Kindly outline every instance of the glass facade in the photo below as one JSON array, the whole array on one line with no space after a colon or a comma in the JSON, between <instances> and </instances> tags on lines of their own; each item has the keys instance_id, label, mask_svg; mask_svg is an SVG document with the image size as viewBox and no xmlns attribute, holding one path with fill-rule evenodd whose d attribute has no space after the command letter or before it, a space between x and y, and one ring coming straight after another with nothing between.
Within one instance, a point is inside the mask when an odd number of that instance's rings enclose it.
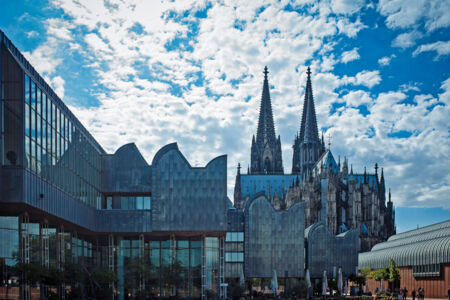
<instances>
[{"instance_id":1,"label":"glass facade","mask_svg":"<svg viewBox=\"0 0 450 300\"><path fill-rule=\"evenodd\" d=\"M180 297L200 297L202 290L202 239L195 240L179 239L148 240L143 238L120 239L117 259L118 289L119 294L134 296L145 290L147 296L157 296L168 297L176 295ZM205 238L206 276L208 289L215 289L218 284L219 256L218 238Z\"/></svg>"},{"instance_id":2,"label":"glass facade","mask_svg":"<svg viewBox=\"0 0 450 300\"><path fill-rule=\"evenodd\" d=\"M151 196L146 195L134 196L127 196L115 195L113 196L109 196L103 197L101 205L98 209L106 209L110 210L110 209L133 210L151 210Z\"/></svg>"},{"instance_id":3,"label":"glass facade","mask_svg":"<svg viewBox=\"0 0 450 300\"><path fill-rule=\"evenodd\" d=\"M219 270L220 266L219 259L219 239L215 237L206 237L205 240L205 285L207 290L212 290L217 292L219 289Z\"/></svg>"},{"instance_id":4,"label":"glass facade","mask_svg":"<svg viewBox=\"0 0 450 300\"><path fill-rule=\"evenodd\" d=\"M24 84L25 104L24 108L25 148L25 166L32 172L56 185L82 202L95 207L101 198L100 189L101 156L96 148L82 132L70 119L62 108L61 108L44 92L38 86L29 76L25 75Z\"/></svg>"},{"instance_id":5,"label":"glass facade","mask_svg":"<svg viewBox=\"0 0 450 300\"><path fill-rule=\"evenodd\" d=\"M225 277L240 277L243 271L244 257L244 232L227 232L225 242L225 261L226 265L225 270Z\"/></svg>"},{"instance_id":6,"label":"glass facade","mask_svg":"<svg viewBox=\"0 0 450 300\"><path fill-rule=\"evenodd\" d=\"M2 269L6 268L6 266L10 267L15 265L19 258L19 222L18 217L8 217L0 217L0 264L2 265Z\"/></svg>"}]
</instances>

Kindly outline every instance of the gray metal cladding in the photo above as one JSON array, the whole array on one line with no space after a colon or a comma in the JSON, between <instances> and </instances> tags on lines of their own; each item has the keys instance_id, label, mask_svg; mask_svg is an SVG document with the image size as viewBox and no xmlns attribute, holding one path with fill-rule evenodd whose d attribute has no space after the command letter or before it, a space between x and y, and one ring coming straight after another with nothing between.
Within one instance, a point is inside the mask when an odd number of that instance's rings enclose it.
<instances>
[{"instance_id":1,"label":"gray metal cladding","mask_svg":"<svg viewBox=\"0 0 450 300\"><path fill-rule=\"evenodd\" d=\"M209 162L206 166L201 168L191 167L178 148L177 144L173 143L161 148L155 156L152 163L152 230L157 231L227 231L227 212L228 208L227 199L226 174L227 160L226 156L220 156Z\"/></svg>"},{"instance_id":2,"label":"gray metal cladding","mask_svg":"<svg viewBox=\"0 0 450 300\"><path fill-rule=\"evenodd\" d=\"M340 268L341 266L343 274L348 276L353 273L358 265L358 255L357 251L358 247L358 230L354 229L336 236L331 232L324 222L318 222L308 227L305 231L305 237L307 241L307 260L311 278L321 278L323 275L323 271L326 270L328 274L333 274L333 267Z\"/></svg>"},{"instance_id":3,"label":"gray metal cladding","mask_svg":"<svg viewBox=\"0 0 450 300\"><path fill-rule=\"evenodd\" d=\"M381 268L389 265L389 258L394 259L398 266L415 266L446 263L450 263L450 220L418 229L392 236L388 241L375 245L370 252L359 253L359 268L369 267L373 269L377 268Z\"/></svg>"},{"instance_id":4,"label":"gray metal cladding","mask_svg":"<svg viewBox=\"0 0 450 300\"><path fill-rule=\"evenodd\" d=\"M83 203L77 199L53 185L44 180L38 176L29 171L22 169L21 171L23 178L23 197L20 201L53 215L90 230L95 231L96 226L95 213L95 208Z\"/></svg>"},{"instance_id":5,"label":"gray metal cladding","mask_svg":"<svg viewBox=\"0 0 450 300\"><path fill-rule=\"evenodd\" d=\"M121 147L112 155L106 155L102 156L102 191L110 193L131 192L151 193L151 166L149 166L134 143L130 143Z\"/></svg>"},{"instance_id":6,"label":"gray metal cladding","mask_svg":"<svg viewBox=\"0 0 450 300\"><path fill-rule=\"evenodd\" d=\"M151 211L139 210L96 210L96 231L101 232L126 233L140 233L151 232Z\"/></svg>"},{"instance_id":7,"label":"gray metal cladding","mask_svg":"<svg viewBox=\"0 0 450 300\"><path fill-rule=\"evenodd\" d=\"M287 271L289 277L304 277L304 202L299 202L293 205L287 210L276 211L267 199L264 193L259 193L246 203L245 212L245 264L244 271L246 277L271 277L275 269L279 277L283 277Z\"/></svg>"},{"instance_id":8,"label":"gray metal cladding","mask_svg":"<svg viewBox=\"0 0 450 300\"><path fill-rule=\"evenodd\" d=\"M232 232L243 232L244 230L244 215L243 211L232 208L228 210L227 215L228 224L227 225L227 231Z\"/></svg>"}]
</instances>

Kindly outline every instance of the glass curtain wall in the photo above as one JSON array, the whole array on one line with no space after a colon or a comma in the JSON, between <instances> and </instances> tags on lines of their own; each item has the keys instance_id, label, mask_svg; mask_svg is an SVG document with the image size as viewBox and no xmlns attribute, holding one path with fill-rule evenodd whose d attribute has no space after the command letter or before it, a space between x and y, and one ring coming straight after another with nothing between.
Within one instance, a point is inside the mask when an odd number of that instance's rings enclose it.
<instances>
[{"instance_id":1,"label":"glass curtain wall","mask_svg":"<svg viewBox=\"0 0 450 300\"><path fill-rule=\"evenodd\" d=\"M3 288L5 293L8 292L5 290L13 288L17 291L18 287L18 282L13 267L18 263L19 259L19 217L4 217L0 217L0 265L1 270L0 277L0 286ZM6 294L2 295L0 297L4 296L6 299Z\"/></svg>"},{"instance_id":2,"label":"glass curtain wall","mask_svg":"<svg viewBox=\"0 0 450 300\"><path fill-rule=\"evenodd\" d=\"M89 141L80 129L76 127L66 114L65 109L61 109L29 76L25 74L24 83L24 93L25 103L24 107L25 149L25 164L28 169L39 176L53 183L82 202L95 207L100 198L100 179L101 159L100 154L97 150Z\"/></svg>"},{"instance_id":3,"label":"glass curtain wall","mask_svg":"<svg viewBox=\"0 0 450 300\"><path fill-rule=\"evenodd\" d=\"M124 299L141 295L155 297L169 297L173 296L184 297L192 297L197 298L201 297L201 276L202 254L202 242L199 240L179 240L173 239L144 241L137 239L122 239L118 242L119 248L117 259L117 267L119 299ZM212 261L217 261L217 273L219 257L213 258L214 255L219 255L218 248L208 254Z\"/></svg>"},{"instance_id":4,"label":"glass curtain wall","mask_svg":"<svg viewBox=\"0 0 450 300\"><path fill-rule=\"evenodd\" d=\"M225 277L230 278L239 278L243 272L244 254L244 232L227 232L226 236L225 245Z\"/></svg>"},{"instance_id":5,"label":"glass curtain wall","mask_svg":"<svg viewBox=\"0 0 450 300\"><path fill-rule=\"evenodd\" d=\"M206 237L205 240L205 283L206 290L209 290L217 294L219 290L219 274L220 262L219 257L220 259L219 252L219 238L215 237Z\"/></svg>"}]
</instances>

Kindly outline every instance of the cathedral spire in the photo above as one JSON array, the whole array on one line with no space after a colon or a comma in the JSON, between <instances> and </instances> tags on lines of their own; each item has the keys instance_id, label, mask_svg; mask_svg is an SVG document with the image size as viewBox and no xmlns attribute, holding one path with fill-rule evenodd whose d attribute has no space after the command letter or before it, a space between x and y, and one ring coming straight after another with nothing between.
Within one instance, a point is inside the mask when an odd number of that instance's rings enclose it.
<instances>
[{"instance_id":1,"label":"cathedral spire","mask_svg":"<svg viewBox=\"0 0 450 300\"><path fill-rule=\"evenodd\" d=\"M303 109L302 118L300 129L300 142L310 141L314 142L319 141L317 122L314 102L312 90L311 75L310 67L307 67L307 79Z\"/></svg>"},{"instance_id":2,"label":"cathedral spire","mask_svg":"<svg viewBox=\"0 0 450 300\"><path fill-rule=\"evenodd\" d=\"M257 131L256 136L256 140L252 139L251 158L251 173L256 174L262 174L266 173L268 174L283 173L281 150L281 144L280 139L276 137L269 87L268 78L268 71L267 66L264 69L264 77L260 108Z\"/></svg>"},{"instance_id":3,"label":"cathedral spire","mask_svg":"<svg viewBox=\"0 0 450 300\"><path fill-rule=\"evenodd\" d=\"M268 80L268 70L266 65L263 71L264 75L263 88L261 100L260 111L258 125L256 140L257 143L264 143L275 141L276 139L274 124L272 109L270 96Z\"/></svg>"},{"instance_id":4,"label":"cathedral spire","mask_svg":"<svg viewBox=\"0 0 450 300\"><path fill-rule=\"evenodd\" d=\"M325 151L323 141L319 138L316 114L315 110L311 79L311 71L309 66L307 69L307 79L302 114L299 135L297 140L297 137L294 144L293 159L293 173L301 173L304 175L308 173L312 174L313 169L315 164L324 151Z\"/></svg>"}]
</instances>

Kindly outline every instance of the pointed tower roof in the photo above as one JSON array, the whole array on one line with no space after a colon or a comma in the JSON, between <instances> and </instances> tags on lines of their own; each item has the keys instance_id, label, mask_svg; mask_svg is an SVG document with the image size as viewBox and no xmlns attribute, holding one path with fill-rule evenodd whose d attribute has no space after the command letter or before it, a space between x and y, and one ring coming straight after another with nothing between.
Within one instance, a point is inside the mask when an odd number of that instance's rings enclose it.
<instances>
[{"instance_id":1,"label":"pointed tower roof","mask_svg":"<svg viewBox=\"0 0 450 300\"><path fill-rule=\"evenodd\" d=\"M256 142L265 144L268 142L272 142L276 141L275 129L274 124L271 102L269 89L268 78L268 71L267 66L264 69L264 78L262 95L261 100L260 111L257 131Z\"/></svg>"},{"instance_id":2,"label":"pointed tower roof","mask_svg":"<svg viewBox=\"0 0 450 300\"><path fill-rule=\"evenodd\" d=\"M307 81L305 93L304 103L301 123L300 130L300 142L313 141L319 141L318 129L312 90L311 78L311 74L310 67L307 67Z\"/></svg>"}]
</instances>

